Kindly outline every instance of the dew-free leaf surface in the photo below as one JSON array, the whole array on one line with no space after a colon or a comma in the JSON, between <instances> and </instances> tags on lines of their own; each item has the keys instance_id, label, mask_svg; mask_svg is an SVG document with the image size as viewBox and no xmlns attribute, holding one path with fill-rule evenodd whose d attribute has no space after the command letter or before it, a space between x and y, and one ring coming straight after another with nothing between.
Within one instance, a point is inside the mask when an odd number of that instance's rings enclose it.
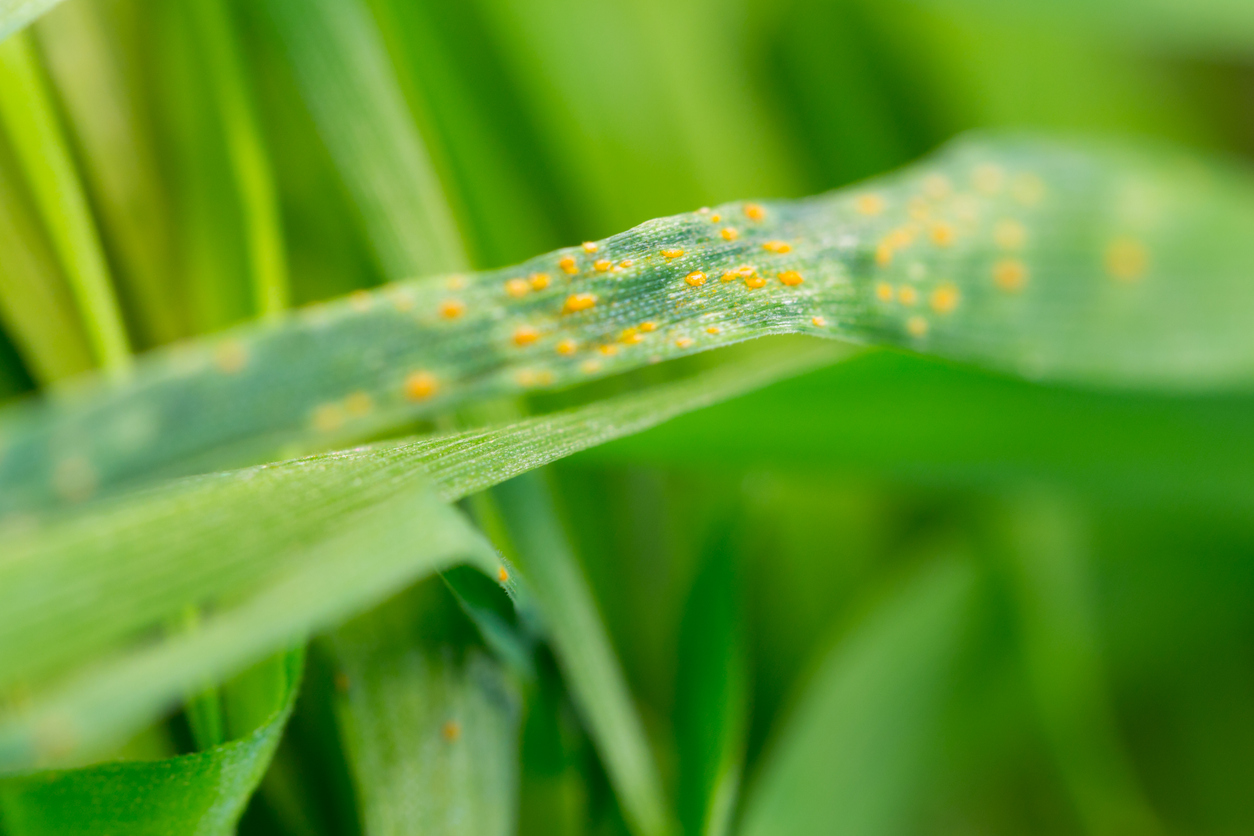
<instances>
[{"instance_id":1,"label":"dew-free leaf surface","mask_svg":"<svg viewBox=\"0 0 1254 836\"><path fill-rule=\"evenodd\" d=\"M301 677L303 653L293 651L280 660L285 682L278 699L257 727L225 743L200 752L161 760L106 763L75 769L30 773L0 778L0 824L9 836L156 836L173 833L224 836L234 833L236 822L269 765L295 701Z\"/></svg>"}]
</instances>

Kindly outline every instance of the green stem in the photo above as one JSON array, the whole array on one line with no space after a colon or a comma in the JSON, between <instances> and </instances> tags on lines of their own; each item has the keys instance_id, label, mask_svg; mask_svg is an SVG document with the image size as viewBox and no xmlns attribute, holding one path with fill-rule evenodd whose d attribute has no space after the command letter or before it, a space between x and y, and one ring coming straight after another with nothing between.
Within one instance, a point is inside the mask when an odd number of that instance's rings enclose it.
<instances>
[{"instance_id":1,"label":"green stem","mask_svg":"<svg viewBox=\"0 0 1254 836\"><path fill-rule=\"evenodd\" d=\"M112 288L107 264L86 197L76 171L29 36L20 32L0 45L0 113L16 153L24 169L55 250L69 280L95 357L103 368L114 373L130 365L130 351L120 309Z\"/></svg>"},{"instance_id":2,"label":"green stem","mask_svg":"<svg viewBox=\"0 0 1254 836\"><path fill-rule=\"evenodd\" d=\"M195 0L191 7L204 55L216 104L226 133L227 148L243 212L255 311L263 317L276 317L288 307L289 291L281 217L273 174L269 163L228 11L221 0Z\"/></svg>"}]
</instances>

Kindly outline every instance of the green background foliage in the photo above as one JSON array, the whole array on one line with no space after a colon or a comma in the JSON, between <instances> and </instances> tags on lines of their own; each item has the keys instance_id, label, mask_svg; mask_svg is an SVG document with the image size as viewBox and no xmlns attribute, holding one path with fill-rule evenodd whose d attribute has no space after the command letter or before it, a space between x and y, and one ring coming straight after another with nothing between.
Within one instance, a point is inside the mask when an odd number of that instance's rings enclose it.
<instances>
[{"instance_id":1,"label":"green background foliage","mask_svg":"<svg viewBox=\"0 0 1254 836\"><path fill-rule=\"evenodd\" d=\"M1249 498L1251 391L1243 370L1193 395L1136 388L1154 376L1109 376L1088 387L1017 380L985 355L966 367L906 352L817 348L798 338L767 338L554 392L466 403L359 449L153 485L0 525L0 832L373 834L1236 833L1254 829L1254 529ZM123 376L135 353L405 277L503 266L706 204L810 195L898 168L969 128L999 128L1169 141L1239 166L1254 153L1254 14L1241 1L990 3L979 0L614 0L421 0L67 0L18 33L51 3L0 0L0 84L0 396L17 400L92 368ZM1241 315L1254 265L1234 262L1236 284L1209 283L1200 309ZM1232 178L1212 225L1243 249L1241 178ZM1137 343L1119 339L1068 346L1100 368ZM1200 235L1178 245L1204 279L1216 259ZM311 450L256 452L257 465Z\"/></svg>"}]
</instances>

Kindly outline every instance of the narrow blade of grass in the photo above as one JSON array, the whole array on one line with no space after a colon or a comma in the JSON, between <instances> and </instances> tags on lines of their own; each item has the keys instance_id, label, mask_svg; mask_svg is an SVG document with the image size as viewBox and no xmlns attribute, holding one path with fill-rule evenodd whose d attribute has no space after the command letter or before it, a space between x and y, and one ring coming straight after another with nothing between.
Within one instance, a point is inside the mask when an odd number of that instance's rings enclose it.
<instances>
[{"instance_id":1,"label":"narrow blade of grass","mask_svg":"<svg viewBox=\"0 0 1254 836\"><path fill-rule=\"evenodd\" d=\"M528 578L555 653L575 701L600 752L633 832L654 836L672 831L659 777L640 719L631 701L630 692L587 582L559 526L549 493L534 486L526 475L499 485L495 492L501 499L500 506L520 556L522 573Z\"/></svg>"},{"instance_id":2,"label":"narrow blade of grass","mask_svg":"<svg viewBox=\"0 0 1254 836\"><path fill-rule=\"evenodd\" d=\"M741 833L750 836L781 834L890 834L905 831L910 821L911 801L922 778L930 749L935 745L949 677L961 643L974 592L974 572L969 562L949 561L926 566L877 607L826 655L780 734L747 798Z\"/></svg>"},{"instance_id":3,"label":"narrow blade of grass","mask_svg":"<svg viewBox=\"0 0 1254 836\"><path fill-rule=\"evenodd\" d=\"M1101 644L1083 524L1076 509L1052 496L1021 495L1007 502L995 524L999 535L999 560L1006 574L1015 606L1027 676L1055 761L1081 820L1089 833L1157 833L1163 830L1140 785L1129 754L1120 741L1100 650Z\"/></svg>"},{"instance_id":4,"label":"narrow blade of grass","mask_svg":"<svg viewBox=\"0 0 1254 836\"><path fill-rule=\"evenodd\" d=\"M195 0L191 5L217 105L226 132L227 144L244 217L254 309L261 317L274 318L288 307L289 292L281 221L273 177L252 102L228 7L220 0Z\"/></svg>"},{"instance_id":5,"label":"narrow blade of grass","mask_svg":"<svg viewBox=\"0 0 1254 836\"><path fill-rule=\"evenodd\" d=\"M0 319L35 381L45 385L89 370L92 366L92 349L85 339L75 305L40 226L22 197L25 191L15 177L7 159L0 159Z\"/></svg>"},{"instance_id":6,"label":"narrow blade of grass","mask_svg":"<svg viewBox=\"0 0 1254 836\"><path fill-rule=\"evenodd\" d=\"M158 140L154 133L147 71L136 19L148 13L133 3L67 3L42 19L33 30L61 106L91 200L114 267L113 277L137 347L147 347L168 343L190 334L175 262L175 242L178 223L167 178L161 171Z\"/></svg>"},{"instance_id":7,"label":"narrow blade of grass","mask_svg":"<svg viewBox=\"0 0 1254 836\"><path fill-rule=\"evenodd\" d=\"M728 524L723 535L712 538L686 604L679 635L677 680L675 688L675 732L679 755L677 807L684 832L704 836L729 836L740 796L749 713L749 667L745 640L744 575L733 543L738 527Z\"/></svg>"},{"instance_id":8,"label":"narrow blade of grass","mask_svg":"<svg viewBox=\"0 0 1254 836\"><path fill-rule=\"evenodd\" d=\"M115 373L130 366L130 354L124 322L110 283L108 268L89 207L58 121L34 48L26 34L18 34L0 45L0 116L30 182L30 186L55 249L75 295L86 331L100 366Z\"/></svg>"},{"instance_id":9,"label":"narrow blade of grass","mask_svg":"<svg viewBox=\"0 0 1254 836\"><path fill-rule=\"evenodd\" d=\"M337 719L357 792L363 832L368 836L440 833L452 836L506 836L513 832L518 788L517 757L520 705L499 664L479 651L442 647L414 629L417 610L390 603L337 629L327 640L341 685L335 699Z\"/></svg>"},{"instance_id":10,"label":"narrow blade of grass","mask_svg":"<svg viewBox=\"0 0 1254 836\"><path fill-rule=\"evenodd\" d=\"M393 279L424 273L462 269L467 265L458 233L422 139L414 125L373 17L362 0L266 0L265 5L283 39L307 104L357 206L384 273Z\"/></svg>"}]
</instances>

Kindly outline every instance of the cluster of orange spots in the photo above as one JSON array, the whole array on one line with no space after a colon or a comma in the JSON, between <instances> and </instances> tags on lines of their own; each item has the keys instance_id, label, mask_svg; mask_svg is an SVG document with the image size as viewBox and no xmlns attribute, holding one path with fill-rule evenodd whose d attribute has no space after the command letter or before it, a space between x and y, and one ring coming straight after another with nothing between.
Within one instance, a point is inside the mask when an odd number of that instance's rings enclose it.
<instances>
[{"instance_id":1,"label":"cluster of orange spots","mask_svg":"<svg viewBox=\"0 0 1254 836\"><path fill-rule=\"evenodd\" d=\"M591 308L597 303L597 298L594 294L586 293L578 293L569 295L563 305L563 313L573 313L583 311Z\"/></svg>"},{"instance_id":2,"label":"cluster of orange spots","mask_svg":"<svg viewBox=\"0 0 1254 836\"><path fill-rule=\"evenodd\" d=\"M361 417L370 413L373 408L373 402L371 398L367 393L360 391L356 391L348 395L345 401L345 406L348 413L354 417Z\"/></svg>"},{"instance_id":3,"label":"cluster of orange spots","mask_svg":"<svg viewBox=\"0 0 1254 836\"><path fill-rule=\"evenodd\" d=\"M603 344L598 347L598 349L603 355L610 356L617 354L618 350L618 346L611 344Z\"/></svg>"},{"instance_id":4,"label":"cluster of orange spots","mask_svg":"<svg viewBox=\"0 0 1254 836\"><path fill-rule=\"evenodd\" d=\"M550 276L546 273L538 272L533 274L528 279L533 290L538 291L545 289L550 283Z\"/></svg>"},{"instance_id":5,"label":"cluster of orange spots","mask_svg":"<svg viewBox=\"0 0 1254 836\"><path fill-rule=\"evenodd\" d=\"M634 261L631 259L624 259L618 265L620 269L629 269L634 265Z\"/></svg>"},{"instance_id":6,"label":"cluster of orange spots","mask_svg":"<svg viewBox=\"0 0 1254 836\"><path fill-rule=\"evenodd\" d=\"M315 408L312 418L313 427L320 432L332 432L342 427L345 419L343 411L337 403L324 403Z\"/></svg>"},{"instance_id":7,"label":"cluster of orange spots","mask_svg":"<svg viewBox=\"0 0 1254 836\"><path fill-rule=\"evenodd\" d=\"M448 720L442 725L441 733L444 739L450 743L458 740L461 735L461 725L455 720Z\"/></svg>"},{"instance_id":8,"label":"cluster of orange spots","mask_svg":"<svg viewBox=\"0 0 1254 836\"><path fill-rule=\"evenodd\" d=\"M823 327L827 325L827 322L825 318L821 316L814 316L810 319L813 326L819 327Z\"/></svg>"},{"instance_id":9,"label":"cluster of orange spots","mask_svg":"<svg viewBox=\"0 0 1254 836\"><path fill-rule=\"evenodd\" d=\"M569 255L561 258L558 262L559 268L568 275L575 275L578 271L578 267L574 257Z\"/></svg>"},{"instance_id":10,"label":"cluster of orange spots","mask_svg":"<svg viewBox=\"0 0 1254 836\"><path fill-rule=\"evenodd\" d=\"M1005 179L1005 172L1000 166L990 163L985 163L975 167L972 173L972 183L977 190L987 195L995 195L1001 190Z\"/></svg>"},{"instance_id":11,"label":"cluster of orange spots","mask_svg":"<svg viewBox=\"0 0 1254 836\"><path fill-rule=\"evenodd\" d=\"M1125 281L1132 281L1141 277L1145 272L1149 263L1149 255L1145 247L1134 239L1123 237L1114 240L1108 245L1104 254L1104 263L1107 273L1113 278Z\"/></svg>"},{"instance_id":12,"label":"cluster of orange spots","mask_svg":"<svg viewBox=\"0 0 1254 836\"><path fill-rule=\"evenodd\" d=\"M731 227L724 227L720 232L721 237L728 242L736 240L739 234L737 230Z\"/></svg>"},{"instance_id":13,"label":"cluster of orange spots","mask_svg":"<svg viewBox=\"0 0 1254 836\"><path fill-rule=\"evenodd\" d=\"M753 203L746 203L743 208L744 213L751 221L760 221L764 219L766 214L765 210L761 205Z\"/></svg>"},{"instance_id":14,"label":"cluster of orange spots","mask_svg":"<svg viewBox=\"0 0 1254 836\"><path fill-rule=\"evenodd\" d=\"M951 225L944 223L937 223L932 226L930 230L930 238L937 246L946 247L952 245L955 239L955 231Z\"/></svg>"},{"instance_id":15,"label":"cluster of orange spots","mask_svg":"<svg viewBox=\"0 0 1254 836\"><path fill-rule=\"evenodd\" d=\"M918 295L915 288L908 285L904 285L898 289L897 299L904 305L913 306L917 301Z\"/></svg>"},{"instance_id":16,"label":"cluster of orange spots","mask_svg":"<svg viewBox=\"0 0 1254 836\"><path fill-rule=\"evenodd\" d=\"M524 279L520 278L514 278L505 282L504 286L507 294L514 298L520 298L528 293L530 289L528 282Z\"/></svg>"},{"instance_id":17,"label":"cluster of orange spots","mask_svg":"<svg viewBox=\"0 0 1254 836\"><path fill-rule=\"evenodd\" d=\"M1019 292L1025 285L1028 278L1028 271L1023 262L1017 259L1000 259L993 266L993 278L996 285L1003 290L1010 292Z\"/></svg>"},{"instance_id":18,"label":"cluster of orange spots","mask_svg":"<svg viewBox=\"0 0 1254 836\"><path fill-rule=\"evenodd\" d=\"M416 371L410 373L406 378L404 384L405 395L409 400L418 401L426 400L436 394L439 388L438 380L428 371Z\"/></svg>"},{"instance_id":19,"label":"cluster of orange spots","mask_svg":"<svg viewBox=\"0 0 1254 836\"><path fill-rule=\"evenodd\" d=\"M888 282L878 282L875 287L875 292L878 299L885 302L893 301L894 293L892 287Z\"/></svg>"},{"instance_id":20,"label":"cluster of orange spots","mask_svg":"<svg viewBox=\"0 0 1254 836\"><path fill-rule=\"evenodd\" d=\"M685 282L691 286L696 287L703 285L707 278L705 273L700 271L694 271L685 276Z\"/></svg>"},{"instance_id":21,"label":"cluster of orange spots","mask_svg":"<svg viewBox=\"0 0 1254 836\"><path fill-rule=\"evenodd\" d=\"M680 337L675 340L675 346L681 349L686 349L694 344L694 340L688 337Z\"/></svg>"},{"instance_id":22,"label":"cluster of orange spots","mask_svg":"<svg viewBox=\"0 0 1254 836\"><path fill-rule=\"evenodd\" d=\"M505 567L503 566L498 568L497 577L499 583L503 584L509 582L510 577L509 573Z\"/></svg>"},{"instance_id":23,"label":"cluster of orange spots","mask_svg":"<svg viewBox=\"0 0 1254 836\"><path fill-rule=\"evenodd\" d=\"M656 323L649 321L645 321L640 324L639 329L642 332L652 332L656 330Z\"/></svg>"},{"instance_id":24,"label":"cluster of orange spots","mask_svg":"<svg viewBox=\"0 0 1254 836\"><path fill-rule=\"evenodd\" d=\"M1016 176L1011 188L1012 197L1023 206L1034 206L1040 202L1045 195L1046 187L1040 177L1031 173L1025 172Z\"/></svg>"},{"instance_id":25,"label":"cluster of orange spots","mask_svg":"<svg viewBox=\"0 0 1254 836\"><path fill-rule=\"evenodd\" d=\"M932 174L924 178L922 186L924 194L929 198L933 200L942 200L948 197L952 190L951 184L946 176L938 174Z\"/></svg>"},{"instance_id":26,"label":"cluster of orange spots","mask_svg":"<svg viewBox=\"0 0 1254 836\"><path fill-rule=\"evenodd\" d=\"M629 327L620 332L619 340L625 344L631 345L640 343L643 339L642 335L639 333L639 329L633 327Z\"/></svg>"},{"instance_id":27,"label":"cluster of orange spots","mask_svg":"<svg viewBox=\"0 0 1254 836\"><path fill-rule=\"evenodd\" d=\"M613 265L612 261L608 259L597 259L593 265L594 269L598 272L607 272L612 269Z\"/></svg>"},{"instance_id":28,"label":"cluster of orange spots","mask_svg":"<svg viewBox=\"0 0 1254 836\"><path fill-rule=\"evenodd\" d=\"M791 245L787 242L775 240L771 240L762 244L763 249L776 254L788 254L792 249Z\"/></svg>"},{"instance_id":29,"label":"cluster of orange spots","mask_svg":"<svg viewBox=\"0 0 1254 836\"><path fill-rule=\"evenodd\" d=\"M958 289L950 283L945 283L936 288L931 295L931 308L939 314L947 314L951 312L957 307L960 297Z\"/></svg>"},{"instance_id":30,"label":"cluster of orange spots","mask_svg":"<svg viewBox=\"0 0 1254 836\"><path fill-rule=\"evenodd\" d=\"M599 249L597 243L588 241L590 242L583 242L581 246L585 253L591 254L596 253Z\"/></svg>"},{"instance_id":31,"label":"cluster of orange spots","mask_svg":"<svg viewBox=\"0 0 1254 836\"><path fill-rule=\"evenodd\" d=\"M710 219L712 223L717 223L721 222L722 218L720 214L716 213L711 215Z\"/></svg>"},{"instance_id":32,"label":"cluster of orange spots","mask_svg":"<svg viewBox=\"0 0 1254 836\"><path fill-rule=\"evenodd\" d=\"M740 274L736 271L729 270L721 274L720 281L725 283L734 281L738 278L740 278Z\"/></svg>"},{"instance_id":33,"label":"cluster of orange spots","mask_svg":"<svg viewBox=\"0 0 1254 836\"><path fill-rule=\"evenodd\" d=\"M439 315L446 319L454 319L462 315L465 311L465 305L462 301L455 299L448 299L440 303L439 310Z\"/></svg>"},{"instance_id":34,"label":"cluster of orange spots","mask_svg":"<svg viewBox=\"0 0 1254 836\"><path fill-rule=\"evenodd\" d=\"M792 270L779 272L778 278L781 283L787 286L797 286L803 283L804 279L798 271Z\"/></svg>"},{"instance_id":35,"label":"cluster of orange spots","mask_svg":"<svg viewBox=\"0 0 1254 836\"><path fill-rule=\"evenodd\" d=\"M671 260L681 257L685 254L685 250L678 248L669 248L667 249L662 249L660 252L666 259Z\"/></svg>"},{"instance_id":36,"label":"cluster of orange spots","mask_svg":"<svg viewBox=\"0 0 1254 836\"><path fill-rule=\"evenodd\" d=\"M912 316L907 320L906 325L907 332L912 336L917 338L925 336L928 330L928 324L927 320L920 316Z\"/></svg>"},{"instance_id":37,"label":"cluster of orange spots","mask_svg":"<svg viewBox=\"0 0 1254 836\"><path fill-rule=\"evenodd\" d=\"M555 350L560 354L564 356L568 356L574 353L578 347L576 342L571 339L563 339L557 343Z\"/></svg>"},{"instance_id":38,"label":"cluster of orange spots","mask_svg":"<svg viewBox=\"0 0 1254 836\"><path fill-rule=\"evenodd\" d=\"M367 312L372 306L372 297L370 293L364 290L359 289L352 292L349 296L350 305L358 312Z\"/></svg>"},{"instance_id":39,"label":"cluster of orange spots","mask_svg":"<svg viewBox=\"0 0 1254 836\"><path fill-rule=\"evenodd\" d=\"M861 214L869 216L874 216L882 213L886 205L883 197L878 194L872 193L867 193L857 197L854 204L857 211Z\"/></svg>"},{"instance_id":40,"label":"cluster of orange spots","mask_svg":"<svg viewBox=\"0 0 1254 836\"><path fill-rule=\"evenodd\" d=\"M529 345L534 343L539 339L539 334L535 329L528 326L521 326L514 331L512 336L512 340L514 344L520 347Z\"/></svg>"},{"instance_id":41,"label":"cluster of orange spots","mask_svg":"<svg viewBox=\"0 0 1254 836\"><path fill-rule=\"evenodd\" d=\"M745 283L748 288L753 289L759 289L765 286L767 282L765 278L755 272L755 273L745 276Z\"/></svg>"},{"instance_id":42,"label":"cluster of orange spots","mask_svg":"<svg viewBox=\"0 0 1254 836\"><path fill-rule=\"evenodd\" d=\"M717 326L710 326L705 329L708 334L715 335L721 333L721 329Z\"/></svg>"},{"instance_id":43,"label":"cluster of orange spots","mask_svg":"<svg viewBox=\"0 0 1254 836\"><path fill-rule=\"evenodd\" d=\"M242 370L246 364L248 357L246 349L240 342L233 340L228 340L219 344L214 353L214 361L217 368L224 373L233 374Z\"/></svg>"},{"instance_id":44,"label":"cluster of orange spots","mask_svg":"<svg viewBox=\"0 0 1254 836\"><path fill-rule=\"evenodd\" d=\"M993 236L995 244L1003 250L1018 250L1024 246L1027 236L1026 230L1022 224L1012 219L1004 219L999 221L994 225Z\"/></svg>"}]
</instances>

